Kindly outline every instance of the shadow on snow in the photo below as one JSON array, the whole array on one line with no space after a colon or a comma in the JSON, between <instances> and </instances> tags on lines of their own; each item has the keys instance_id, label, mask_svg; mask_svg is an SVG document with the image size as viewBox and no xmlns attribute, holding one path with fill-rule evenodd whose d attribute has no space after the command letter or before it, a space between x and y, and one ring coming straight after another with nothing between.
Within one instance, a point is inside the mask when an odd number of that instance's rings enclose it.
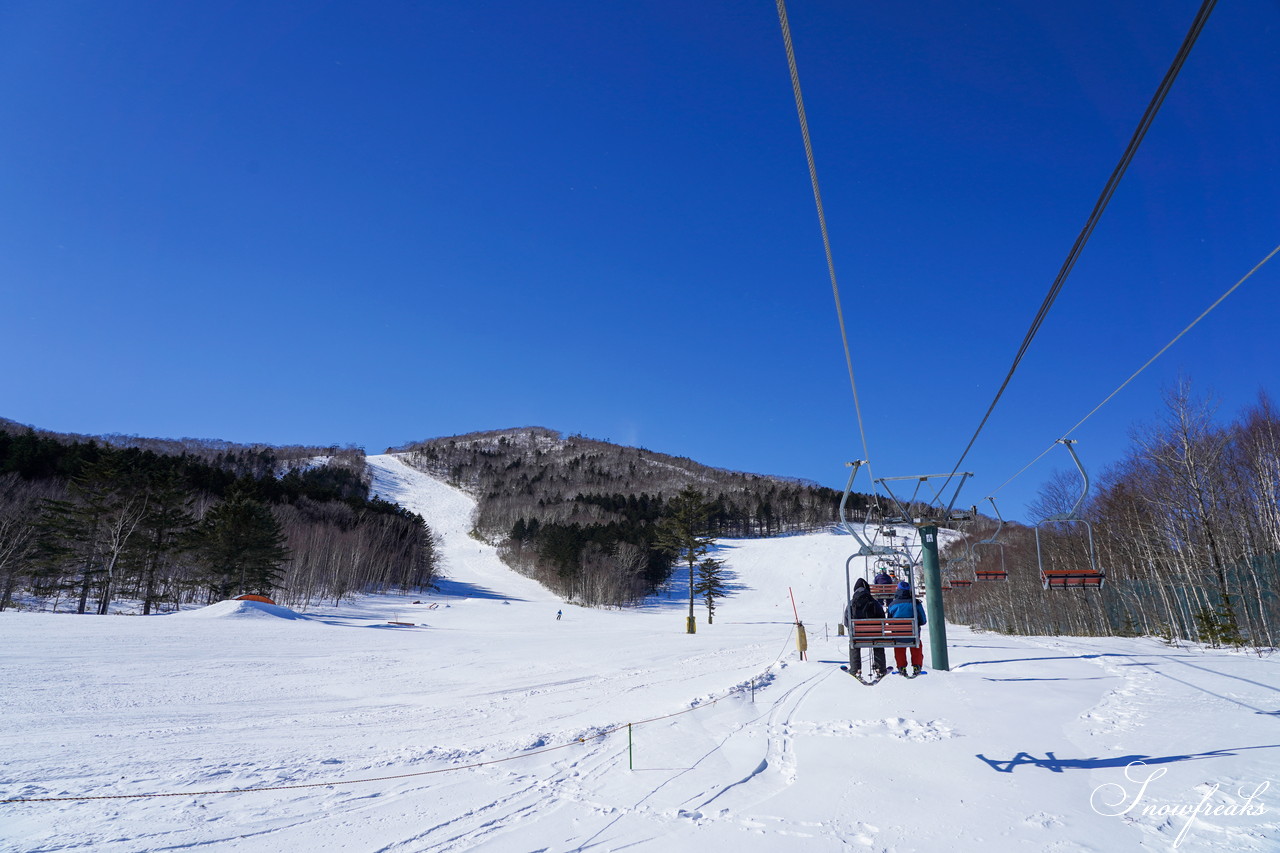
<instances>
[{"instance_id":1,"label":"shadow on snow","mask_svg":"<svg viewBox=\"0 0 1280 853\"><path fill-rule=\"evenodd\" d=\"M1150 765L1235 756L1240 752L1248 750L1280 748L1280 744L1215 750L1206 752L1156 757L1138 754L1100 758L1060 759L1052 752L1046 752L1044 759L1022 751L1008 760L996 760L981 754L974 756L998 772L1011 773L1019 766L1032 766L1058 773L1071 769L1092 770L1110 768L1123 768L1135 762L1141 762Z\"/></svg>"}]
</instances>

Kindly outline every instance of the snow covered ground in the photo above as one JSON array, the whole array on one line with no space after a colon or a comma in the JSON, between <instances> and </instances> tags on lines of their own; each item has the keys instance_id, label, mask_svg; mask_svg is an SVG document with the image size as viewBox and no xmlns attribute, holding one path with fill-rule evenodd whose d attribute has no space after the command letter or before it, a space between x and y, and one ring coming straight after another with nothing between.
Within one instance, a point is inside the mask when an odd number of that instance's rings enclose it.
<instances>
[{"instance_id":1,"label":"snow covered ground","mask_svg":"<svg viewBox=\"0 0 1280 853\"><path fill-rule=\"evenodd\" d=\"M851 539L834 533L723 543L736 588L709 627L700 608L698 634L686 635L680 585L636 610L599 611L570 606L502 566L491 548L467 537L471 500L387 457L376 457L376 490L424 514L444 538L447 579L433 595L369 597L299 613L246 602L147 618L16 612L0 613L0 798L112 798L0 803L0 851L463 851L844 851L1276 851L1280 844L1280 658L1167 646L1157 641L1007 637L948 626L951 670L864 688L837 668L847 652L835 633ZM809 634L809 661L795 652L790 588Z\"/></svg>"}]
</instances>

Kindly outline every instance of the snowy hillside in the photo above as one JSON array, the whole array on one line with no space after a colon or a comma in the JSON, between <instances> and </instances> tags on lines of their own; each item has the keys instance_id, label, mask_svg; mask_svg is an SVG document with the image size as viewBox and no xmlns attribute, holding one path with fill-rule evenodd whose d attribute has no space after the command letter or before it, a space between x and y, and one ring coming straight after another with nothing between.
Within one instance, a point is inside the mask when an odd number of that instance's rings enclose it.
<instances>
[{"instance_id":1,"label":"snowy hillside","mask_svg":"<svg viewBox=\"0 0 1280 853\"><path fill-rule=\"evenodd\" d=\"M1255 655L1170 647L1153 640L1024 639L949 628L951 670L863 687L838 669L846 648L835 635L851 538L833 533L722 543L734 590L709 627L700 607L697 635L686 635L681 583L635 610L607 611L572 607L502 566L492 548L468 537L471 499L387 457L373 457L374 490L422 514L443 539L445 581L430 595L374 597L303 613L243 602L148 618L0 612L0 757L0 798L37 801L0 803L0 851L142 851L187 849L251 851L697 851L991 851L1280 850L1280 786L1271 787L1280 754L1280 661ZM809 661L796 653L790 589L809 635ZM1170 812L1204 805L1195 821Z\"/></svg>"}]
</instances>

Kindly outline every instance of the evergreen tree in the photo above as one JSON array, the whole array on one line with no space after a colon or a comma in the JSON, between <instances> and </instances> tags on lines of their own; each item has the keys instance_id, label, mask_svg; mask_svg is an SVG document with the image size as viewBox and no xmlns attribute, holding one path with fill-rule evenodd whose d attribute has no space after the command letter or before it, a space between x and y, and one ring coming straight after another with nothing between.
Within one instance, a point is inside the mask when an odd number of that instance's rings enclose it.
<instances>
[{"instance_id":1,"label":"evergreen tree","mask_svg":"<svg viewBox=\"0 0 1280 853\"><path fill-rule=\"evenodd\" d=\"M164 471L155 478L151 487L151 499L141 523L141 546L135 549L134 560L140 579L144 615L150 614L161 598L161 582L172 567L175 555L187 545L187 535L195 522L188 508L192 497L183 487L178 474Z\"/></svg>"},{"instance_id":2,"label":"evergreen tree","mask_svg":"<svg viewBox=\"0 0 1280 853\"><path fill-rule=\"evenodd\" d=\"M45 567L51 577L57 575L63 566L75 565L80 573L77 613L85 613L90 592L96 585L99 591L98 613L106 613L111 600L121 558L146 508L148 491L137 473L123 468L119 454L104 452L95 461L83 463L81 472L68 482L68 499L45 501L41 522L41 544Z\"/></svg>"},{"instance_id":3,"label":"evergreen tree","mask_svg":"<svg viewBox=\"0 0 1280 853\"><path fill-rule=\"evenodd\" d=\"M1226 645L1242 646L1243 642L1233 609L1226 603L1217 612L1207 606L1201 607L1194 615L1199 638L1214 648Z\"/></svg>"},{"instance_id":4,"label":"evergreen tree","mask_svg":"<svg viewBox=\"0 0 1280 853\"><path fill-rule=\"evenodd\" d=\"M725 596L727 591L725 585L723 570L724 566L723 561L708 557L700 562L698 568L698 581L695 588L696 594L702 598L707 609L708 617L708 624L713 624L715 601Z\"/></svg>"},{"instance_id":5,"label":"evergreen tree","mask_svg":"<svg viewBox=\"0 0 1280 853\"><path fill-rule=\"evenodd\" d=\"M206 571L206 584L214 599L227 599L234 593L269 595L278 582L282 572L281 566L289 557L281 524L274 516L269 507L237 489L205 515L194 536L195 549Z\"/></svg>"},{"instance_id":6,"label":"evergreen tree","mask_svg":"<svg viewBox=\"0 0 1280 853\"><path fill-rule=\"evenodd\" d=\"M689 613L687 619L687 633L696 633L696 625L694 613L695 599L695 570L699 562L714 544L714 538L709 535L708 530L711 506L703 494L691 486L685 488L670 500L667 509L668 515L661 520L657 526L656 547L686 564L689 572Z\"/></svg>"}]
</instances>

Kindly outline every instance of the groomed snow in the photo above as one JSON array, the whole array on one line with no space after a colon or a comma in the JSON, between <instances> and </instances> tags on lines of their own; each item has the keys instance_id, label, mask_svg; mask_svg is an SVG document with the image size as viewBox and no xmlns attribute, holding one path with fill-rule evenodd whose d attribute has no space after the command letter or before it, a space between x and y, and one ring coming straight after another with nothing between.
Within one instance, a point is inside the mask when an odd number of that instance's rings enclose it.
<instances>
[{"instance_id":1,"label":"groomed snow","mask_svg":"<svg viewBox=\"0 0 1280 853\"><path fill-rule=\"evenodd\" d=\"M468 537L471 499L389 457L374 457L376 490L422 514L442 536L447 578L436 592L368 597L296 613L257 602L225 602L176 616L100 617L10 611L0 614L0 799L181 793L171 797L0 804L0 851L504 851L931 851L1280 850L1280 789L1270 788L1280 756L1280 671L1273 657L1167 646L1153 639L1012 638L948 625L951 669L863 688L837 668L847 649L835 635L851 538L834 533L722 543L735 586L710 626L699 607L697 635L685 635L682 579L641 608L610 612L572 606L502 566L491 548ZM809 637L808 661L795 652L791 592ZM1170 811L1203 803L1211 812L1189 820Z\"/></svg>"}]
</instances>

